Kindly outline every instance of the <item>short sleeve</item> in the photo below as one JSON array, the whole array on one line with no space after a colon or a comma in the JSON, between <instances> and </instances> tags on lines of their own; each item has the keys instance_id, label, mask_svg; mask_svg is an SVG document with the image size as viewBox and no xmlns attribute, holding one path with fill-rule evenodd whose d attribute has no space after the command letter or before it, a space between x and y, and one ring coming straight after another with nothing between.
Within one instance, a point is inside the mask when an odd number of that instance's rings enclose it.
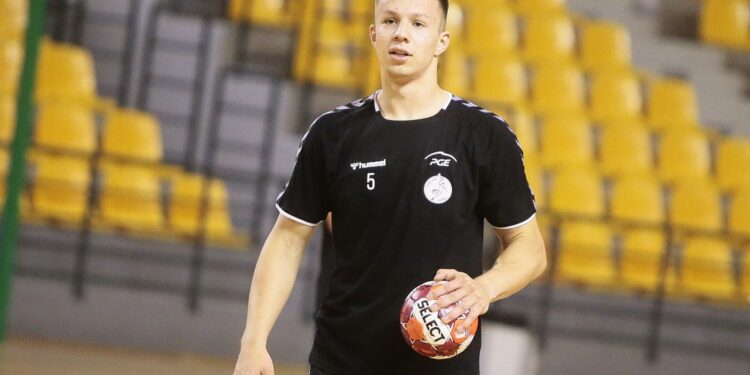
<instances>
[{"instance_id":1,"label":"short sleeve","mask_svg":"<svg viewBox=\"0 0 750 375\"><path fill-rule=\"evenodd\" d=\"M515 135L505 123L495 123L489 131L489 135L483 140L482 161L480 165L478 208L480 212L491 225L500 229L509 229L521 226L531 220L536 212L536 208L534 196L526 177L522 149Z\"/></svg>"},{"instance_id":2,"label":"short sleeve","mask_svg":"<svg viewBox=\"0 0 750 375\"><path fill-rule=\"evenodd\" d=\"M276 206L280 213L290 219L305 225L316 226L323 220L329 211L327 195L328 195L323 134L323 127L321 123L322 116L313 122L307 132L302 138L297 154L297 159L290 178L284 189L278 196L276 200Z\"/></svg>"}]
</instances>

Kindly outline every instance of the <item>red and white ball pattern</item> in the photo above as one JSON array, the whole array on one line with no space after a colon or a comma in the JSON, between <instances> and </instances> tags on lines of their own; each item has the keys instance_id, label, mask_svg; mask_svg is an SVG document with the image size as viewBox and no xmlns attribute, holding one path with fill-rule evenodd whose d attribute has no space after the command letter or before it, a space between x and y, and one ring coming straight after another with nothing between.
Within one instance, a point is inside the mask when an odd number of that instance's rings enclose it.
<instances>
[{"instance_id":1,"label":"red and white ball pattern","mask_svg":"<svg viewBox=\"0 0 750 375\"><path fill-rule=\"evenodd\" d=\"M453 357L464 351L472 341L477 330L478 322L475 320L467 331L458 328L467 317L464 313L457 319L449 324L443 323L442 319L457 305L455 304L433 313L430 308L437 301L429 301L426 296L433 290L441 287L447 282L443 281L438 282L430 281L420 285L410 292L406 298L401 310L400 319L400 326L402 335L409 346L418 353L426 357L434 359L445 359Z\"/></svg>"}]
</instances>

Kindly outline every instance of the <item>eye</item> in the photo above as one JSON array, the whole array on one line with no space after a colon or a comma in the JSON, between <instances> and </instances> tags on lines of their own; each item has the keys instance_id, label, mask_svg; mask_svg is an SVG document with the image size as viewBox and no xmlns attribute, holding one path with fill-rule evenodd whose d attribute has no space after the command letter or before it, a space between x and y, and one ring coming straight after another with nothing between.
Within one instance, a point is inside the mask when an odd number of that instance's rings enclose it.
<instances>
[{"instance_id":1,"label":"eye","mask_svg":"<svg viewBox=\"0 0 750 375\"><path fill-rule=\"evenodd\" d=\"M395 24L396 22L397 21L393 18L389 18L384 21L385 24Z\"/></svg>"},{"instance_id":2,"label":"eye","mask_svg":"<svg viewBox=\"0 0 750 375\"><path fill-rule=\"evenodd\" d=\"M424 27L426 26L424 22L418 21L413 24L417 27Z\"/></svg>"}]
</instances>

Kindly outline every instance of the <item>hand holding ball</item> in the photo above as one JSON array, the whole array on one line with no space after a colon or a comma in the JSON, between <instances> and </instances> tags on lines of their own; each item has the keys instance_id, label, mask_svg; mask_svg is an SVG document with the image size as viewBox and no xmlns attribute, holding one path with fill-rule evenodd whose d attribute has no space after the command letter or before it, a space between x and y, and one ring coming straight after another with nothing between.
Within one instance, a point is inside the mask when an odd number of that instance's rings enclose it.
<instances>
[{"instance_id":1,"label":"hand holding ball","mask_svg":"<svg viewBox=\"0 0 750 375\"><path fill-rule=\"evenodd\" d=\"M467 316L466 311L451 323L444 323L442 319L460 302L434 312L430 309L436 301L427 299L427 295L433 290L441 287L447 282L443 281L430 281L420 285L410 292L406 298L401 310L400 319L401 332L407 344L418 353L426 357L434 359L445 359L453 357L464 351L472 341L477 330L478 325L476 319L470 326L468 331L460 328Z\"/></svg>"}]
</instances>

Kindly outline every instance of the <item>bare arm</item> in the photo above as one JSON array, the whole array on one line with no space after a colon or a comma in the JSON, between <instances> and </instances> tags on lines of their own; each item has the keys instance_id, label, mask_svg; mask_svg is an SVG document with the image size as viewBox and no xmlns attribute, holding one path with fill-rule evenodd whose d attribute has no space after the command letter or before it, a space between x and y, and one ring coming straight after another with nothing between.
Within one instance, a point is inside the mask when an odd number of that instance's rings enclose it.
<instances>
[{"instance_id":1,"label":"bare arm","mask_svg":"<svg viewBox=\"0 0 750 375\"><path fill-rule=\"evenodd\" d=\"M460 307L455 308L444 318L444 322L450 322L456 319L468 309L469 313L463 324L464 328L468 328L477 317L487 312L490 303L509 297L524 288L542 274L546 268L546 257L544 243L535 218L520 227L511 229L494 229L504 249L500 254L492 268L474 279L462 272L450 269L442 269L437 272L434 280L445 280L450 282L444 287L435 291L432 297L438 300L434 310L449 306L460 300L463 302Z\"/></svg>"},{"instance_id":2,"label":"bare arm","mask_svg":"<svg viewBox=\"0 0 750 375\"><path fill-rule=\"evenodd\" d=\"M478 282L484 286L493 302L507 298L524 288L542 274L546 268L547 261L544 242L535 218L528 223L520 227L511 229L495 229L496 234L500 240L503 250L499 249L499 255L493 267L477 278Z\"/></svg>"},{"instance_id":3,"label":"bare arm","mask_svg":"<svg viewBox=\"0 0 750 375\"><path fill-rule=\"evenodd\" d=\"M300 262L305 248L316 228L295 222L280 214L263 247L255 269L249 295L247 321L241 344L241 351L235 374L272 374L267 368L271 366L269 357L266 351L266 343L271 330L288 299L296 279Z\"/></svg>"}]
</instances>

